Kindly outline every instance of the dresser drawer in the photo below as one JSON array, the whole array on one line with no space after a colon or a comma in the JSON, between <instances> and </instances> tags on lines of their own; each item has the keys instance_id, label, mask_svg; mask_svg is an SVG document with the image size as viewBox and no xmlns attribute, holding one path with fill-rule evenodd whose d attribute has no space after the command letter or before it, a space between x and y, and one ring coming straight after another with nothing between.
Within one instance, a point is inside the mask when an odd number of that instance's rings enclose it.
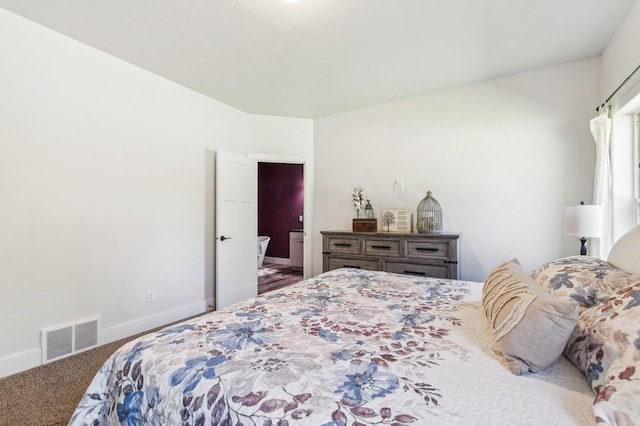
<instances>
[{"instance_id":1,"label":"dresser drawer","mask_svg":"<svg viewBox=\"0 0 640 426\"><path fill-rule=\"evenodd\" d=\"M378 261L374 259L356 259L337 257L330 256L328 260L328 270L331 270L341 268L353 268L371 270L378 270Z\"/></svg>"},{"instance_id":2,"label":"dresser drawer","mask_svg":"<svg viewBox=\"0 0 640 426\"><path fill-rule=\"evenodd\" d=\"M416 258L445 259L449 259L450 247L450 241L427 240L425 241L407 241L407 257Z\"/></svg>"},{"instance_id":3,"label":"dresser drawer","mask_svg":"<svg viewBox=\"0 0 640 426\"><path fill-rule=\"evenodd\" d=\"M365 239L364 248L364 255L389 256L401 256L401 240L387 240Z\"/></svg>"},{"instance_id":4,"label":"dresser drawer","mask_svg":"<svg viewBox=\"0 0 640 426\"><path fill-rule=\"evenodd\" d=\"M328 239L328 251L333 254L333 253L346 254L353 254L355 255L360 254L359 239L357 238L337 238L333 237Z\"/></svg>"},{"instance_id":5,"label":"dresser drawer","mask_svg":"<svg viewBox=\"0 0 640 426\"><path fill-rule=\"evenodd\" d=\"M385 264L385 271L390 272L411 275L440 278L451 278L450 267L445 264L440 265L436 264L421 264L387 261Z\"/></svg>"}]
</instances>

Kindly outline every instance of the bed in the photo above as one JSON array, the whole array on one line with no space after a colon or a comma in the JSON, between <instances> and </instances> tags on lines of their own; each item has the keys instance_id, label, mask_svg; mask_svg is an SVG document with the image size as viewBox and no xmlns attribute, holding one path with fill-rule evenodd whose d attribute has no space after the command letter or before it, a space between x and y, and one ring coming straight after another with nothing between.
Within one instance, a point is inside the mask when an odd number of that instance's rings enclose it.
<instances>
[{"instance_id":1,"label":"bed","mask_svg":"<svg viewBox=\"0 0 640 426\"><path fill-rule=\"evenodd\" d=\"M547 424L551 425L630 424L640 421L638 381L634 369L638 364L640 310L628 301L640 300L640 277L596 259L573 256L542 265L531 274L524 274L515 259L498 266L483 283L418 277L345 268L331 271L279 291L271 292L135 339L117 350L98 372L69 422L73 425L105 424L210 425L480 425ZM613 333L617 349L608 348L600 319L613 317L611 310L626 310L615 317L626 317L623 325L634 324L633 333L621 329ZM553 333L560 336L559 341L546 346L537 340ZM527 286L537 286L546 292L532 298ZM534 356L518 353L521 348L530 346ZM541 358L535 349L541 346L549 353ZM552 324L554 331L543 330L546 323Z\"/></svg>"}]
</instances>

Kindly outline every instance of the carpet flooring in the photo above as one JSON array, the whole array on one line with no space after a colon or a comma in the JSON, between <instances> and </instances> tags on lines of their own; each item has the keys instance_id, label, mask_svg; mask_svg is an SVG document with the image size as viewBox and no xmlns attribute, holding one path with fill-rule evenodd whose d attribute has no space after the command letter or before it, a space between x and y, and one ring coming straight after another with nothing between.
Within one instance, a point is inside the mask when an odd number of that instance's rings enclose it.
<instances>
[{"instance_id":1,"label":"carpet flooring","mask_svg":"<svg viewBox=\"0 0 640 426\"><path fill-rule=\"evenodd\" d=\"M76 407L94 376L103 364L114 351L128 341L147 333L143 333L104 345L70 357L37 367L0 379L0 426L48 426L67 425ZM258 279L258 290L259 294L285 287L303 280L302 271L295 270L286 265L264 264Z\"/></svg>"}]
</instances>

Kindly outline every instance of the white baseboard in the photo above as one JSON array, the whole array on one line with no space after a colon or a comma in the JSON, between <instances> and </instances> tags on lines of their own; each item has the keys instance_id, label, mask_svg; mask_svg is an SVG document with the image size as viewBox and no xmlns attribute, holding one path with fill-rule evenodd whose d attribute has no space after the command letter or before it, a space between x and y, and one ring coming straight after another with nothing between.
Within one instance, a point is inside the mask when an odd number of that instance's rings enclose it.
<instances>
[{"instance_id":1,"label":"white baseboard","mask_svg":"<svg viewBox=\"0 0 640 426\"><path fill-rule=\"evenodd\" d=\"M214 299L212 298L176 308L138 319L99 330L98 335L98 345L102 345L159 327L174 322L209 311L214 303ZM42 351L39 347L30 350L0 358L0 378L4 377L42 365Z\"/></svg>"},{"instance_id":2,"label":"white baseboard","mask_svg":"<svg viewBox=\"0 0 640 426\"><path fill-rule=\"evenodd\" d=\"M106 328L101 329L99 337L99 345L105 344L156 328L177 321L193 316L198 315L210 310L209 306L213 306L213 299L209 299L161 312L156 314Z\"/></svg>"},{"instance_id":3,"label":"white baseboard","mask_svg":"<svg viewBox=\"0 0 640 426\"><path fill-rule=\"evenodd\" d=\"M265 257L263 262L269 263L285 265L290 265L291 262L289 258L269 257Z\"/></svg>"},{"instance_id":4,"label":"white baseboard","mask_svg":"<svg viewBox=\"0 0 640 426\"><path fill-rule=\"evenodd\" d=\"M0 378L8 376L37 366L41 364L41 356L42 352L40 348L36 348L27 351L11 355L0 359Z\"/></svg>"}]
</instances>

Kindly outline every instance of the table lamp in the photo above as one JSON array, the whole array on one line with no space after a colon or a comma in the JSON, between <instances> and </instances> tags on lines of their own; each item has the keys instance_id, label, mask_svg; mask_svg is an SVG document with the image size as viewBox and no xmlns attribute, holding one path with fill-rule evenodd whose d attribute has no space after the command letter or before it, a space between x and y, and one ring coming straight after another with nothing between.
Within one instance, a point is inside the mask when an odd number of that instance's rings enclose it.
<instances>
[{"instance_id":1,"label":"table lamp","mask_svg":"<svg viewBox=\"0 0 640 426\"><path fill-rule=\"evenodd\" d=\"M602 206L598 205L586 205L582 201L580 205L567 207L565 209L565 235L574 236L579 237L581 242L580 255L587 255L587 245L586 247L587 238L597 238L601 237L602 231Z\"/></svg>"}]
</instances>

